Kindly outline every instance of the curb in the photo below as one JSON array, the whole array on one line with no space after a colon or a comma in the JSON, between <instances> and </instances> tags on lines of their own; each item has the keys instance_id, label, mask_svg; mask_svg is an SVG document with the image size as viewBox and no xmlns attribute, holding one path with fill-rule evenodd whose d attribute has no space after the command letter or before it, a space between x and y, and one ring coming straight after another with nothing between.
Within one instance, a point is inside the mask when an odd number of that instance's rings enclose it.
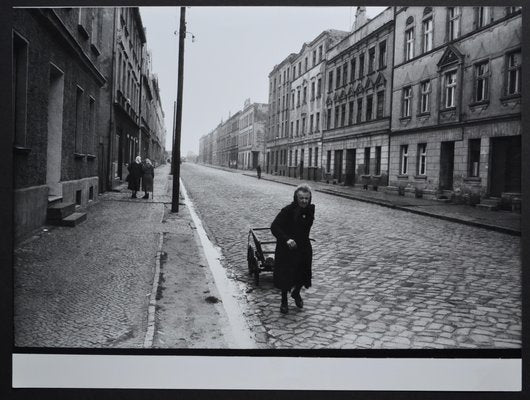
<instances>
[{"instance_id":1,"label":"curb","mask_svg":"<svg viewBox=\"0 0 530 400\"><path fill-rule=\"evenodd\" d=\"M374 204L385 207L408 212L420 215L427 216L443 220L481 228L515 236L521 236L521 232L510 228L473 221L464 220L459 218L429 212L410 208L415 206L401 206L388 202L364 197L360 197L335 191L323 189L315 189L315 191L349 199ZM262 177L260 179L296 187L297 184ZM243 173L243 175L251 177L257 177L254 175Z\"/></svg>"}]
</instances>

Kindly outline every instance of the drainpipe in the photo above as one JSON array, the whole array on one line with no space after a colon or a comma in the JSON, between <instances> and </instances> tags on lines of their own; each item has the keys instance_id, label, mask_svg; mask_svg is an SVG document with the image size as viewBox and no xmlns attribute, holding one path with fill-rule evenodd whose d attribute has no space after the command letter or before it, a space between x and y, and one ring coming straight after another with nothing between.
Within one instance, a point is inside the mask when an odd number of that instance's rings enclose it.
<instances>
[{"instance_id":1,"label":"drainpipe","mask_svg":"<svg viewBox=\"0 0 530 400\"><path fill-rule=\"evenodd\" d=\"M390 180L390 164L391 148L392 128L392 124L393 114L392 110L393 106L393 91L395 63L395 56L396 48L395 50L396 30L396 16L397 6L393 6L393 26L392 33L393 37L392 54L391 66L392 66L391 76L390 91L390 124L388 136L388 145L387 168L387 186L389 186Z\"/></svg>"},{"instance_id":2,"label":"drainpipe","mask_svg":"<svg viewBox=\"0 0 530 400\"><path fill-rule=\"evenodd\" d=\"M116 43L117 39L116 28L117 8L114 8L113 13L113 30L112 37L113 35L112 56L112 66L111 70L112 76L111 80L110 101L110 115L109 138L108 150L107 167L107 183L106 181L107 190L112 190L112 184L114 176L112 169L112 156L114 148L114 132L115 128L114 111L114 97L116 85L115 78L116 80L116 72L115 74L116 64L115 62L116 58L115 54L116 48Z\"/></svg>"}]
</instances>

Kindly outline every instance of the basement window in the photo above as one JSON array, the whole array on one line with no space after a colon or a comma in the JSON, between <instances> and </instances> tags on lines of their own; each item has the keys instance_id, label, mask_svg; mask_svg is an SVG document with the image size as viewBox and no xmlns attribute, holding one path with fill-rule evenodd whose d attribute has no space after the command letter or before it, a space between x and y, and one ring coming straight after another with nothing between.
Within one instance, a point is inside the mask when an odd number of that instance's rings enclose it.
<instances>
[{"instance_id":1,"label":"basement window","mask_svg":"<svg viewBox=\"0 0 530 400\"><path fill-rule=\"evenodd\" d=\"M77 190L76 193L76 205L81 205L82 191L83 190Z\"/></svg>"}]
</instances>

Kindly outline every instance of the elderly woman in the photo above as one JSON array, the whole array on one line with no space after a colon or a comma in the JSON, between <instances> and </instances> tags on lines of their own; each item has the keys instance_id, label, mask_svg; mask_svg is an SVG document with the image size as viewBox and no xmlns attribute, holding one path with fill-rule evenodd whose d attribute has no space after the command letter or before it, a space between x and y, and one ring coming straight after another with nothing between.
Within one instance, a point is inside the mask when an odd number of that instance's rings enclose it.
<instances>
[{"instance_id":1,"label":"elderly woman","mask_svg":"<svg viewBox=\"0 0 530 400\"><path fill-rule=\"evenodd\" d=\"M137 198L136 194L140 189L140 181L142 177L143 171L142 172L141 157L137 156L134 162L130 164L127 168L129 172L127 179L128 183L128 187L132 192L131 198Z\"/></svg>"},{"instance_id":2,"label":"elderly woman","mask_svg":"<svg viewBox=\"0 0 530 400\"><path fill-rule=\"evenodd\" d=\"M144 194L143 199L148 199L149 197L149 192L153 192L154 167L151 162L148 158L145 159L145 163L143 166L142 189L144 190Z\"/></svg>"},{"instance_id":3,"label":"elderly woman","mask_svg":"<svg viewBox=\"0 0 530 400\"><path fill-rule=\"evenodd\" d=\"M294 300L297 307L302 309L303 303L300 293L302 286L308 289L311 285L312 273L311 269L312 261L312 247L310 242L309 235L314 219L315 207L311 202L311 189L306 183L297 187L294 193L293 202L282 209L271 224L271 231L277 240L275 252L275 264L273 276L275 286L281 290L281 313L288 314L287 292L292 291L291 296Z\"/></svg>"}]
</instances>

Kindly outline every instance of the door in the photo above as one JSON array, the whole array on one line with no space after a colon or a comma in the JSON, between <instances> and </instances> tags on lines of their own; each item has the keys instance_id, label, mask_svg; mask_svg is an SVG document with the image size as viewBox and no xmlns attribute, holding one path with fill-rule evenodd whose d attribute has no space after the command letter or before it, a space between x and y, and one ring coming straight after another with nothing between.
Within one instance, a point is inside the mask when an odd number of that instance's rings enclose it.
<instances>
[{"instance_id":1,"label":"door","mask_svg":"<svg viewBox=\"0 0 530 400\"><path fill-rule=\"evenodd\" d=\"M449 141L447 142L442 142L441 145L440 168L440 190L452 190L453 188L454 157L454 141Z\"/></svg>"},{"instance_id":2,"label":"door","mask_svg":"<svg viewBox=\"0 0 530 400\"><path fill-rule=\"evenodd\" d=\"M491 138L491 160L490 183L490 196L495 197L501 197L502 192L521 193L521 136L510 136L512 137Z\"/></svg>"},{"instance_id":3,"label":"door","mask_svg":"<svg viewBox=\"0 0 530 400\"><path fill-rule=\"evenodd\" d=\"M336 150L335 153L334 175L334 178L337 179L337 182L342 182L343 175L342 172L343 151L344 150Z\"/></svg>"},{"instance_id":4,"label":"door","mask_svg":"<svg viewBox=\"0 0 530 400\"><path fill-rule=\"evenodd\" d=\"M355 181L355 176L356 154L356 149L347 149L346 152L346 165L345 180L345 184L354 186Z\"/></svg>"},{"instance_id":5,"label":"door","mask_svg":"<svg viewBox=\"0 0 530 400\"><path fill-rule=\"evenodd\" d=\"M49 196L62 196L62 186L60 182L61 176L62 148L63 112L64 96L64 73L54 65L50 64L49 88L48 97L48 122L47 127L48 131L46 171L46 183L49 189Z\"/></svg>"}]
</instances>

